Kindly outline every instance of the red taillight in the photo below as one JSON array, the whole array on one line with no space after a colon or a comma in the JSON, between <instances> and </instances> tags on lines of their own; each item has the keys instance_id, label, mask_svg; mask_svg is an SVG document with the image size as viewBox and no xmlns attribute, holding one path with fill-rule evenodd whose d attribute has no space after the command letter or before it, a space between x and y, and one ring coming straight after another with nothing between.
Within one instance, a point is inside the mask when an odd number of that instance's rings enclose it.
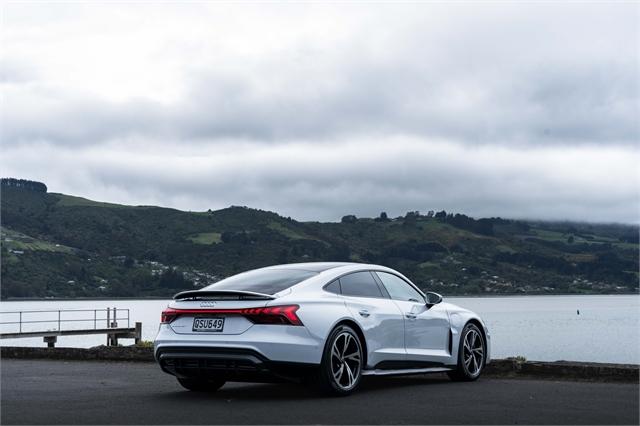
<instances>
[{"instance_id":1,"label":"red taillight","mask_svg":"<svg viewBox=\"0 0 640 426\"><path fill-rule=\"evenodd\" d=\"M178 312L176 309L166 308L160 315L160 323L163 324L168 324L172 321L178 317Z\"/></svg>"},{"instance_id":2,"label":"red taillight","mask_svg":"<svg viewBox=\"0 0 640 426\"><path fill-rule=\"evenodd\" d=\"M283 305L277 306L237 309L178 309L168 308L163 311L161 315L161 323L170 323L180 315L218 314L233 315L242 315L254 323L259 324L275 324L301 326L303 325L296 313L300 305Z\"/></svg>"},{"instance_id":3,"label":"red taillight","mask_svg":"<svg viewBox=\"0 0 640 426\"><path fill-rule=\"evenodd\" d=\"M254 308L242 309L242 315L243 315L253 322L259 324L275 324L294 325L299 326L303 325L296 313L300 306L296 305L286 305L284 306L278 306Z\"/></svg>"},{"instance_id":4,"label":"red taillight","mask_svg":"<svg viewBox=\"0 0 640 426\"><path fill-rule=\"evenodd\" d=\"M166 308L161 314L161 323L171 323L178 315L178 311L174 309L170 308Z\"/></svg>"}]
</instances>

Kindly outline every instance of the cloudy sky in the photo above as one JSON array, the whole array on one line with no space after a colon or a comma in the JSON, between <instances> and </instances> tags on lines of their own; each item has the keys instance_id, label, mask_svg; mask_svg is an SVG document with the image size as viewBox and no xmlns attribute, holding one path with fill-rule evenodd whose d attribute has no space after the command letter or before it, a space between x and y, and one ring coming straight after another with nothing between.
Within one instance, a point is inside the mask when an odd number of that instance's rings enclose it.
<instances>
[{"instance_id":1,"label":"cloudy sky","mask_svg":"<svg viewBox=\"0 0 640 426\"><path fill-rule=\"evenodd\" d=\"M373 216L384 210L393 216L412 210L444 209L476 216L630 222L640 222L639 3L605 3L402 3L110 3L3 3L0 88L2 92L1 175L44 181L51 190L108 202L168 206L190 211L244 205L271 210L302 220L339 220L342 215Z\"/></svg>"}]
</instances>

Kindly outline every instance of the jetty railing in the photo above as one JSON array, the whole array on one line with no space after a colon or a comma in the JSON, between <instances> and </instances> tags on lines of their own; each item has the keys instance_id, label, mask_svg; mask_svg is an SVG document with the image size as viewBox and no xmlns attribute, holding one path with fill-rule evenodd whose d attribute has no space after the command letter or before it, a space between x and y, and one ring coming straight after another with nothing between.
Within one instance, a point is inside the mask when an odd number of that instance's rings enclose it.
<instances>
[{"instance_id":1,"label":"jetty railing","mask_svg":"<svg viewBox=\"0 0 640 426\"><path fill-rule=\"evenodd\" d=\"M70 335L107 334L107 345L117 345L118 338L133 338L137 344L141 338L141 323L136 322L135 327L131 327L130 309L115 308L97 309L35 310L7 311L0 312L0 339L32 337L43 337L49 347L54 347L58 336ZM84 323L85 328L65 327L65 325ZM49 324L46 330L34 328L36 324ZM118 327L119 320L122 324L126 321L126 326ZM6 330L7 326L12 326L12 330Z\"/></svg>"}]
</instances>

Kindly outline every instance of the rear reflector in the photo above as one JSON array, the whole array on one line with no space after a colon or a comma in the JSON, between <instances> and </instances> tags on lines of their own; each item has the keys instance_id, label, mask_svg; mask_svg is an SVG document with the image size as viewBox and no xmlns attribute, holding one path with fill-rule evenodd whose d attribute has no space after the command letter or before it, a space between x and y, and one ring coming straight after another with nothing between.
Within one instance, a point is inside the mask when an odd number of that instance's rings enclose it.
<instances>
[{"instance_id":1,"label":"rear reflector","mask_svg":"<svg viewBox=\"0 0 640 426\"><path fill-rule=\"evenodd\" d=\"M280 306L273 306L252 308L234 309L180 309L168 308L163 311L161 315L161 323L170 323L179 316L186 315L241 315L256 324L270 324L299 326L303 325L296 313L300 305L282 305Z\"/></svg>"}]
</instances>

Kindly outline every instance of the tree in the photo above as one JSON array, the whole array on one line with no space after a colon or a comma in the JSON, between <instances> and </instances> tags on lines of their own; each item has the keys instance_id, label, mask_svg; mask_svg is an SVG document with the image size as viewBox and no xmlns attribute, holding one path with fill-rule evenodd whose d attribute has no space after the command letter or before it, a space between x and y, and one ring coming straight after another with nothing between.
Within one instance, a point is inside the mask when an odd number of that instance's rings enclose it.
<instances>
[{"instance_id":1,"label":"tree","mask_svg":"<svg viewBox=\"0 0 640 426\"><path fill-rule=\"evenodd\" d=\"M446 219L447 215L447 212L444 210L441 211L436 213L435 214L435 218L440 219Z\"/></svg>"},{"instance_id":2,"label":"tree","mask_svg":"<svg viewBox=\"0 0 640 426\"><path fill-rule=\"evenodd\" d=\"M288 263L289 259L289 254L287 249L285 248L284 248L279 252L278 257L278 263L283 264L284 264Z\"/></svg>"},{"instance_id":3,"label":"tree","mask_svg":"<svg viewBox=\"0 0 640 426\"><path fill-rule=\"evenodd\" d=\"M2 178L0 181L1 186L11 187L29 190L31 191L47 193L47 186L43 183L24 179L6 178Z\"/></svg>"},{"instance_id":4,"label":"tree","mask_svg":"<svg viewBox=\"0 0 640 426\"><path fill-rule=\"evenodd\" d=\"M403 225L409 226L414 225L417 223L417 218L419 214L419 212L415 211L410 211L406 213L403 223Z\"/></svg>"},{"instance_id":5,"label":"tree","mask_svg":"<svg viewBox=\"0 0 640 426\"><path fill-rule=\"evenodd\" d=\"M225 243L229 243L232 241L233 233L229 231L224 231L223 233L222 231L221 238L220 236L222 242Z\"/></svg>"},{"instance_id":6,"label":"tree","mask_svg":"<svg viewBox=\"0 0 640 426\"><path fill-rule=\"evenodd\" d=\"M356 223L357 221L357 217L354 215L346 215L342 217L341 222L344 223Z\"/></svg>"},{"instance_id":7,"label":"tree","mask_svg":"<svg viewBox=\"0 0 640 426\"><path fill-rule=\"evenodd\" d=\"M169 268L161 274L159 281L159 286L163 288L172 289L178 289L194 287L191 281L185 279L182 273L181 273L174 268Z\"/></svg>"},{"instance_id":8,"label":"tree","mask_svg":"<svg viewBox=\"0 0 640 426\"><path fill-rule=\"evenodd\" d=\"M574 242L574 236L572 235L570 235L567 240L568 245L569 244L573 244Z\"/></svg>"},{"instance_id":9,"label":"tree","mask_svg":"<svg viewBox=\"0 0 640 426\"><path fill-rule=\"evenodd\" d=\"M634 244L638 244L640 240L639 238L639 234L636 232L631 232L619 237L620 241Z\"/></svg>"},{"instance_id":10,"label":"tree","mask_svg":"<svg viewBox=\"0 0 640 426\"><path fill-rule=\"evenodd\" d=\"M224 243L233 243L246 244L250 243L250 238L246 231L234 232L226 231L221 234L221 241Z\"/></svg>"},{"instance_id":11,"label":"tree","mask_svg":"<svg viewBox=\"0 0 640 426\"><path fill-rule=\"evenodd\" d=\"M381 222L387 222L389 221L388 216L386 212L381 212L378 218L375 219L376 221Z\"/></svg>"}]
</instances>

